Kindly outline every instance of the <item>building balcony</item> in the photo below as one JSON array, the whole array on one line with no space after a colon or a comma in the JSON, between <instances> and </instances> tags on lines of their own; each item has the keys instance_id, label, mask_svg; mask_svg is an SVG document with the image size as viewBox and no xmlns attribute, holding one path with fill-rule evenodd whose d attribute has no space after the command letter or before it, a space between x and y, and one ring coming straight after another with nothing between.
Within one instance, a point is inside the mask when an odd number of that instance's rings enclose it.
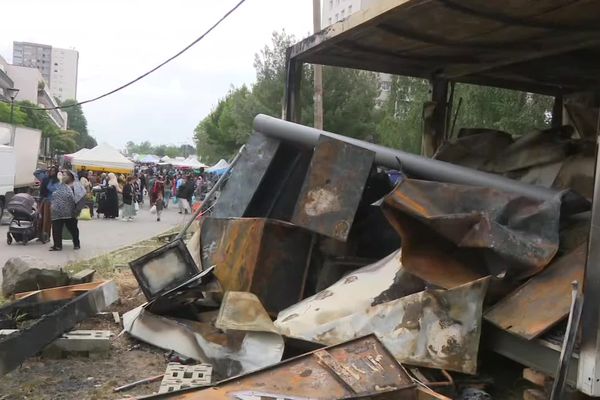
<instances>
[{"instance_id":1,"label":"building balcony","mask_svg":"<svg viewBox=\"0 0 600 400\"><path fill-rule=\"evenodd\" d=\"M14 87L14 83L12 79L2 70L0 68L0 98L5 99L3 100L8 100L7 96L5 94L5 89Z\"/></svg>"}]
</instances>

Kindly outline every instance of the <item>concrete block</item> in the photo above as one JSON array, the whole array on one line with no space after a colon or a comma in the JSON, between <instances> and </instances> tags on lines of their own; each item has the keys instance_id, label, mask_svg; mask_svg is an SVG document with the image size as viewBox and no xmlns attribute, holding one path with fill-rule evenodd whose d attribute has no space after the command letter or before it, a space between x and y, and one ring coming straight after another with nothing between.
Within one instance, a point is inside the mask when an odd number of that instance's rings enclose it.
<instances>
[{"instance_id":1,"label":"concrete block","mask_svg":"<svg viewBox=\"0 0 600 400\"><path fill-rule=\"evenodd\" d=\"M212 366L207 364L192 365L190 366L184 365L177 363L169 363L159 389L159 393L168 393L177 390L194 387L205 386L211 384L212 372Z\"/></svg>"},{"instance_id":2,"label":"concrete block","mask_svg":"<svg viewBox=\"0 0 600 400\"><path fill-rule=\"evenodd\" d=\"M18 329L0 329L0 336L6 336L19 331Z\"/></svg>"},{"instance_id":3,"label":"concrete block","mask_svg":"<svg viewBox=\"0 0 600 400\"><path fill-rule=\"evenodd\" d=\"M93 278L94 275L96 271L93 269L85 269L81 271L80 271L73 275L69 278L70 285L86 283L88 283L92 282Z\"/></svg>"},{"instance_id":4,"label":"concrete block","mask_svg":"<svg viewBox=\"0 0 600 400\"><path fill-rule=\"evenodd\" d=\"M110 338L113 332L101 330L75 330L64 334L47 347L49 353L53 352L55 349L65 353L80 352L94 353L103 352L108 352L110 348Z\"/></svg>"}]
</instances>

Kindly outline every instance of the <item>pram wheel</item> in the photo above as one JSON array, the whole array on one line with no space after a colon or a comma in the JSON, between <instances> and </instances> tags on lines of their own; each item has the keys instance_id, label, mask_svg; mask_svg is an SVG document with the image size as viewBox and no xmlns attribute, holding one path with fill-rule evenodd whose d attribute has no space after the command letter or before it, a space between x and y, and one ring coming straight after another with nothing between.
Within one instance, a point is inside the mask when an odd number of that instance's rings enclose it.
<instances>
[{"instance_id":1,"label":"pram wheel","mask_svg":"<svg viewBox=\"0 0 600 400\"><path fill-rule=\"evenodd\" d=\"M29 240L28 236L24 235L22 237L22 245L25 246L28 244Z\"/></svg>"},{"instance_id":2,"label":"pram wheel","mask_svg":"<svg viewBox=\"0 0 600 400\"><path fill-rule=\"evenodd\" d=\"M10 245L12 244L13 240L13 239L10 233L8 233L7 236L7 244Z\"/></svg>"}]
</instances>

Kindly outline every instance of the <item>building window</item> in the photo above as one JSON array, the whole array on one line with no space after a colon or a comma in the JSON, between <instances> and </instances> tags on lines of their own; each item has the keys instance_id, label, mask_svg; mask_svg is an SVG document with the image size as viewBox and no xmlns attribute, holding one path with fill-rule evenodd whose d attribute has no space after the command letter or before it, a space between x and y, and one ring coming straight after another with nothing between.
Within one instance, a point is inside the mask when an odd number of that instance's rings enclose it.
<instances>
[{"instance_id":1,"label":"building window","mask_svg":"<svg viewBox=\"0 0 600 400\"><path fill-rule=\"evenodd\" d=\"M330 16L328 19L328 24L331 25L332 23L332 19Z\"/></svg>"},{"instance_id":2,"label":"building window","mask_svg":"<svg viewBox=\"0 0 600 400\"><path fill-rule=\"evenodd\" d=\"M335 17L336 22L339 21L339 14L337 13L336 12Z\"/></svg>"},{"instance_id":3,"label":"building window","mask_svg":"<svg viewBox=\"0 0 600 400\"><path fill-rule=\"evenodd\" d=\"M352 12L352 5L349 5L348 8L348 14L349 16Z\"/></svg>"},{"instance_id":4,"label":"building window","mask_svg":"<svg viewBox=\"0 0 600 400\"><path fill-rule=\"evenodd\" d=\"M54 63L55 66L58 66L58 63Z\"/></svg>"},{"instance_id":5,"label":"building window","mask_svg":"<svg viewBox=\"0 0 600 400\"><path fill-rule=\"evenodd\" d=\"M345 10L342 10L341 13L341 18L344 19L345 15Z\"/></svg>"},{"instance_id":6,"label":"building window","mask_svg":"<svg viewBox=\"0 0 600 400\"><path fill-rule=\"evenodd\" d=\"M330 0L329 3L329 9L332 9L333 7L333 0Z\"/></svg>"}]
</instances>

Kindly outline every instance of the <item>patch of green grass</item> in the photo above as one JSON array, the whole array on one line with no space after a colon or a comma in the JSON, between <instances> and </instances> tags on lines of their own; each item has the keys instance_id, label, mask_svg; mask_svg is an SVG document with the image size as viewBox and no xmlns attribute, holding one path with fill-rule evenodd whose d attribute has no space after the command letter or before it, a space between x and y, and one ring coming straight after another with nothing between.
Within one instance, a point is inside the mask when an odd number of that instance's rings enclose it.
<instances>
[{"instance_id":1,"label":"patch of green grass","mask_svg":"<svg viewBox=\"0 0 600 400\"><path fill-rule=\"evenodd\" d=\"M177 232L180 228L174 228L153 238L136 243L90 259L69 264L63 268L70 273L75 273L85 269L94 269L96 273L104 278L109 279L115 277L124 268L128 268L128 263L166 244L156 238L170 232Z\"/></svg>"}]
</instances>

